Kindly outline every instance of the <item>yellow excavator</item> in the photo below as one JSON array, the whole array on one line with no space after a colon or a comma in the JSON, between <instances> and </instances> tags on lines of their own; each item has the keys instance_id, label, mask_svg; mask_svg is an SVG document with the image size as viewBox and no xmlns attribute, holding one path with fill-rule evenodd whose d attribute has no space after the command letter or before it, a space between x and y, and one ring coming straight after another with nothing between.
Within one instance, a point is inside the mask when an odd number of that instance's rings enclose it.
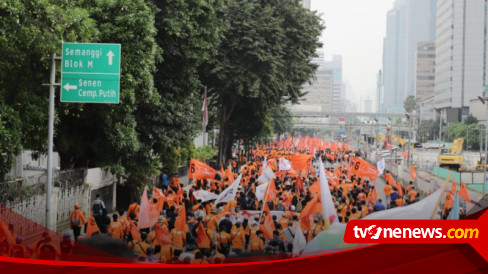
<instances>
[{"instance_id":1,"label":"yellow excavator","mask_svg":"<svg viewBox=\"0 0 488 274\"><path fill-rule=\"evenodd\" d=\"M464 160L463 155L462 156L464 138L459 138L454 140L451 148L446 148L441 149L441 152L439 156L439 164L441 167L445 167L456 171L464 164Z\"/></svg>"}]
</instances>

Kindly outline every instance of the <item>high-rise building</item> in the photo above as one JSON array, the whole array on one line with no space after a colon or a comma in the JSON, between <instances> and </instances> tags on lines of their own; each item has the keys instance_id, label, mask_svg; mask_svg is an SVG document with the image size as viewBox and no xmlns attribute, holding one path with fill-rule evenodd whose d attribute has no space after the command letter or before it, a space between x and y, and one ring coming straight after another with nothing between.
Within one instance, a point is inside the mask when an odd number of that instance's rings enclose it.
<instances>
[{"instance_id":1,"label":"high-rise building","mask_svg":"<svg viewBox=\"0 0 488 274\"><path fill-rule=\"evenodd\" d=\"M383 68L384 96L385 110L389 113L400 113L404 112L403 107L403 102L405 98L405 85L406 55L407 34L406 32L407 10L407 0L396 0L394 6L394 8L387 13L387 24L386 37L384 38L383 53Z\"/></svg>"},{"instance_id":2,"label":"high-rise building","mask_svg":"<svg viewBox=\"0 0 488 274\"><path fill-rule=\"evenodd\" d=\"M419 42L417 46L416 63L416 76L415 89L416 91L415 96L417 100L422 100L427 97L433 97L434 92L435 74L435 42Z\"/></svg>"},{"instance_id":3,"label":"high-rise building","mask_svg":"<svg viewBox=\"0 0 488 274\"><path fill-rule=\"evenodd\" d=\"M372 113L373 111L372 106L373 108L373 103L371 99L368 97L364 102L363 112L368 113Z\"/></svg>"},{"instance_id":4,"label":"high-rise building","mask_svg":"<svg viewBox=\"0 0 488 274\"><path fill-rule=\"evenodd\" d=\"M376 106L376 112L380 114L385 112L384 105L384 94L383 83L382 73L381 69L378 73L377 80L377 87Z\"/></svg>"},{"instance_id":5,"label":"high-rise building","mask_svg":"<svg viewBox=\"0 0 488 274\"><path fill-rule=\"evenodd\" d=\"M386 36L384 40L383 59L383 70L384 102L386 112L395 113L404 113L403 104L407 96L411 95L415 95L416 71L416 55L418 41L435 41L435 0L397 0L394 4L394 8L387 13L387 27Z\"/></svg>"},{"instance_id":6,"label":"high-rise building","mask_svg":"<svg viewBox=\"0 0 488 274\"><path fill-rule=\"evenodd\" d=\"M483 89L487 82L487 30L488 12L487 1L483 0L437 0L436 44L435 91L434 105L443 120L449 122L458 122L468 115L470 100L474 99L483 94Z\"/></svg>"},{"instance_id":7,"label":"high-rise building","mask_svg":"<svg viewBox=\"0 0 488 274\"><path fill-rule=\"evenodd\" d=\"M323 51L317 51L317 57L313 58L312 62L318 66L313 79L312 84L305 84L302 88L302 92L307 94L301 98L299 104L291 106L292 112L299 112L303 111L312 112L331 112L332 110L333 95L334 87L333 70L327 68Z\"/></svg>"},{"instance_id":8,"label":"high-rise building","mask_svg":"<svg viewBox=\"0 0 488 274\"><path fill-rule=\"evenodd\" d=\"M405 83L405 87L406 97L416 94L415 88L416 82L416 64L418 43L426 41L433 42L435 41L436 26L435 24L436 20L436 0L407 0L407 22L406 26L407 36L406 60Z\"/></svg>"},{"instance_id":9,"label":"high-rise building","mask_svg":"<svg viewBox=\"0 0 488 274\"><path fill-rule=\"evenodd\" d=\"M333 60L325 62L325 68L332 71L333 75L333 84L332 101L332 105L331 112L343 112L345 105L343 104L345 96L345 90L344 85L342 79L342 55L333 55Z\"/></svg>"}]
</instances>

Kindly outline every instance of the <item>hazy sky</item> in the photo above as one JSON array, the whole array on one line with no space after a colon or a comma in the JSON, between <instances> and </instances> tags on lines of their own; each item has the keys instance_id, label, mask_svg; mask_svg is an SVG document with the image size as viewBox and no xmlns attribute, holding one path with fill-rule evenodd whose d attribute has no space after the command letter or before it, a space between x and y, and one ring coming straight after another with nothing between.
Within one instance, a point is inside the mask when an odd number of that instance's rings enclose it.
<instances>
[{"instance_id":1,"label":"hazy sky","mask_svg":"<svg viewBox=\"0 0 488 274\"><path fill-rule=\"evenodd\" d=\"M326 26L322 36L323 48L327 60L331 59L333 54L338 54L343 56L343 79L348 82L349 86L347 90L347 99L358 104L362 95L363 101L368 95L371 99L375 100L376 96L376 80L378 71L382 68L382 61L383 41L386 31L386 14L388 10L392 9L394 0L312 0L311 5L311 10L316 10L321 13ZM373 108L375 108L375 101L373 102Z\"/></svg>"}]
</instances>

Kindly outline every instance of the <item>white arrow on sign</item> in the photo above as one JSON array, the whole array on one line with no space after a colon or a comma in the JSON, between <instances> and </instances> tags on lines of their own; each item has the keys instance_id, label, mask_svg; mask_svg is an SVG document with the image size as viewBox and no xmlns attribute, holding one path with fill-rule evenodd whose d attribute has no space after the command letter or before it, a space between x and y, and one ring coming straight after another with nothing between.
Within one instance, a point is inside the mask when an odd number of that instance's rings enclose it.
<instances>
[{"instance_id":1,"label":"white arrow on sign","mask_svg":"<svg viewBox=\"0 0 488 274\"><path fill-rule=\"evenodd\" d=\"M112 65L113 62L113 58L114 54L111 50L107 53L108 59L108 65Z\"/></svg>"},{"instance_id":2,"label":"white arrow on sign","mask_svg":"<svg viewBox=\"0 0 488 274\"><path fill-rule=\"evenodd\" d=\"M77 86L75 85L70 85L68 82L67 84L63 86L66 91L69 91L73 89L77 89Z\"/></svg>"}]
</instances>

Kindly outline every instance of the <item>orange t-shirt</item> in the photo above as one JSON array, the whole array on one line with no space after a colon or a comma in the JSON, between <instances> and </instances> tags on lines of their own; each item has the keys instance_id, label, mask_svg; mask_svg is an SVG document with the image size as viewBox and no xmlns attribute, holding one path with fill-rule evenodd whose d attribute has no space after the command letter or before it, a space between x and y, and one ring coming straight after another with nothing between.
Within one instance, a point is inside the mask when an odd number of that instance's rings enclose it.
<instances>
[{"instance_id":1,"label":"orange t-shirt","mask_svg":"<svg viewBox=\"0 0 488 274\"><path fill-rule=\"evenodd\" d=\"M113 222L111 222L109 226L109 233L112 237L113 238L118 239L122 239L124 235L124 229L123 224L117 221Z\"/></svg>"}]
</instances>

